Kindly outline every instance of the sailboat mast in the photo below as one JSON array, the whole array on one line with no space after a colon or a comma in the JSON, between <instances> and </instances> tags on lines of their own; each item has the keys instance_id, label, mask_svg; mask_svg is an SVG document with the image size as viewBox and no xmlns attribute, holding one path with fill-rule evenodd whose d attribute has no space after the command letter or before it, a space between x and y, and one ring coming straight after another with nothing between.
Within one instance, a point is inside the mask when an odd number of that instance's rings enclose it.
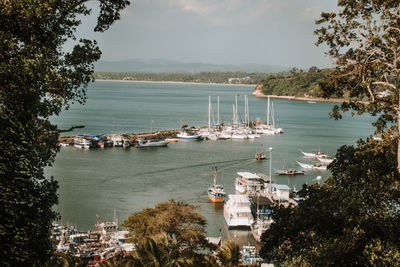
<instances>
[{"instance_id":1,"label":"sailboat mast","mask_svg":"<svg viewBox=\"0 0 400 267\"><path fill-rule=\"evenodd\" d=\"M235 121L237 125L238 123L238 109L237 96L239 95L235 94Z\"/></svg>"},{"instance_id":2,"label":"sailboat mast","mask_svg":"<svg viewBox=\"0 0 400 267\"><path fill-rule=\"evenodd\" d=\"M209 100L208 111L208 130L210 133L210 128L211 124L210 126L211 122L210 120L211 114L211 96L209 96Z\"/></svg>"},{"instance_id":3,"label":"sailboat mast","mask_svg":"<svg viewBox=\"0 0 400 267\"><path fill-rule=\"evenodd\" d=\"M270 111L270 98L268 95L267 108L267 125L269 125L269 121L270 117L269 113Z\"/></svg>"},{"instance_id":4,"label":"sailboat mast","mask_svg":"<svg viewBox=\"0 0 400 267\"><path fill-rule=\"evenodd\" d=\"M217 98L218 102L217 106L218 112L218 128L220 124L220 117L219 110L220 108L219 103L220 105L219 100L219 95Z\"/></svg>"},{"instance_id":5,"label":"sailboat mast","mask_svg":"<svg viewBox=\"0 0 400 267\"><path fill-rule=\"evenodd\" d=\"M272 102L272 111L271 109L272 123L273 127L275 128L274 112L274 102Z\"/></svg>"}]
</instances>

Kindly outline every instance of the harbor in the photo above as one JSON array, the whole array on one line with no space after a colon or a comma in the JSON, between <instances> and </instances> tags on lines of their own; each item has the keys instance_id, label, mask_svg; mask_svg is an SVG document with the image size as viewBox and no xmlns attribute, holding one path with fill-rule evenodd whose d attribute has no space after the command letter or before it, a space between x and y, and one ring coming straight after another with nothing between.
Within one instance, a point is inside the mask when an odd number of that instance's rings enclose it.
<instances>
[{"instance_id":1,"label":"harbor","mask_svg":"<svg viewBox=\"0 0 400 267\"><path fill-rule=\"evenodd\" d=\"M217 96L220 96L220 124L233 124L233 104L238 93L238 117L244 122L244 95L251 94L251 87L171 84L100 82L89 88L87 105L74 107L53 121L65 129L73 125L85 125L61 139L72 144L75 136L104 132L108 139L120 133L133 133L121 136L132 141L130 148L116 146L82 149L72 146L62 147L53 166L45 170L47 176L53 176L58 180L60 204L56 207L64 223L68 221L82 231L94 230L95 214L101 214L104 221L113 221L115 209L118 221L122 222L130 214L169 199L184 200L199 207L199 211L207 220L207 236L236 241L239 245L258 245L250 229L229 229L223 216L224 204L210 202L207 190L213 183L213 167L218 166L217 184L222 185L226 194L225 202L230 194L236 194L235 181L238 172L249 172L269 176L270 172L275 183L298 189L305 183L323 182L329 175L329 171L309 169L302 169L296 162L315 165L320 161L316 158L306 157L300 152L321 151L333 156L338 147L344 144L355 144L358 138L368 136L371 130L369 117L352 118L346 117L341 121L330 120L328 114L332 107L331 103L310 103L277 99L273 101L275 110L275 124L284 130L283 134L260 134L260 138L248 139L210 140L169 142L167 147L136 149L137 135L160 134L163 139L175 138L184 123L199 130L208 130L209 98L210 94L214 117L217 122ZM267 99L248 97L249 121L266 121ZM288 170L292 168L306 172L302 175L278 175L273 170ZM256 160L255 153L265 153L266 160ZM114 96L116 91L120 92L124 98ZM264 203L270 200L259 198Z\"/></svg>"}]
</instances>

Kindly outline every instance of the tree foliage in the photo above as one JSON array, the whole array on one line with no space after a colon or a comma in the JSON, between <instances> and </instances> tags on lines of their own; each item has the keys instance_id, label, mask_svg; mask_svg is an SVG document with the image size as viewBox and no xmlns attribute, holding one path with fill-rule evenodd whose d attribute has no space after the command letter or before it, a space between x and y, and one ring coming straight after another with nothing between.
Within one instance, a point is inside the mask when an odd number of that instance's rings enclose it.
<instances>
[{"instance_id":1,"label":"tree foliage","mask_svg":"<svg viewBox=\"0 0 400 267\"><path fill-rule=\"evenodd\" d=\"M23 1L0 1L0 104L0 178L0 262L2 266L42 266L48 260L51 250L49 238L51 223L57 217L52 208L57 202L57 183L53 178L47 179L43 172L44 167L51 165L58 150L57 142L59 129L48 121L51 115L58 115L63 107L67 107L71 101L84 102L86 86L92 81L93 63L100 58L100 51L95 41L84 39L76 40L75 31L81 22L80 17L91 14L87 0L27 0ZM119 12L130 2L123 0L98 0L100 10L95 31L103 32L116 20L120 17ZM64 51L63 47L67 40L74 40L76 44L71 51Z\"/></svg>"},{"instance_id":2,"label":"tree foliage","mask_svg":"<svg viewBox=\"0 0 400 267\"><path fill-rule=\"evenodd\" d=\"M225 241L219 249L218 247L217 253L217 257L220 262L221 262L221 266L237 266L241 257L240 253L240 249L239 246L232 241Z\"/></svg>"},{"instance_id":3,"label":"tree foliage","mask_svg":"<svg viewBox=\"0 0 400 267\"><path fill-rule=\"evenodd\" d=\"M287 72L269 74L262 79L259 84L262 93L268 95L296 96L301 96L308 95L316 97L321 97L322 95L320 84L326 80L332 71L329 69L324 69L320 70L316 67L312 67L307 71L303 71L299 69L295 68Z\"/></svg>"},{"instance_id":4,"label":"tree foliage","mask_svg":"<svg viewBox=\"0 0 400 267\"><path fill-rule=\"evenodd\" d=\"M379 133L383 132L395 122L397 126L388 128L397 139L400 125L400 5L398 0L379 0L375 1L363 0L344 0L337 3L340 9L339 13L321 13L321 19L316 22L322 26L314 32L318 35L317 45L324 44L329 47L327 54L333 59L336 66L331 76L322 85L323 96L342 95L348 91L353 99L335 107L331 114L336 118L341 118L341 112L352 110L356 114L368 113L379 116L375 124ZM398 150L398 168L400 168L400 144Z\"/></svg>"},{"instance_id":5,"label":"tree foliage","mask_svg":"<svg viewBox=\"0 0 400 267\"><path fill-rule=\"evenodd\" d=\"M263 246L260 254L265 258L279 263L296 266L302 265L319 266L352 266L356 265L365 266L396 266L400 264L400 231L397 226L400 221L399 207L400 203L400 185L396 159L396 141L388 137L382 142L369 139L368 142L360 140L357 148L350 146L344 146L339 149L336 155L336 160L328 167L333 174L322 187L316 184L310 186L304 185L300 193L305 199L298 207L277 207L273 214L274 223L262 237Z\"/></svg>"},{"instance_id":6,"label":"tree foliage","mask_svg":"<svg viewBox=\"0 0 400 267\"><path fill-rule=\"evenodd\" d=\"M131 214L121 225L129 230L128 241L137 244L143 243L146 239L162 233L164 233L169 237L175 239L178 243L181 250L193 251L208 248L205 232L206 221L203 216L195 212L197 207L182 201L176 201L172 199L170 201L157 204L154 208L146 208L141 211Z\"/></svg>"}]
</instances>

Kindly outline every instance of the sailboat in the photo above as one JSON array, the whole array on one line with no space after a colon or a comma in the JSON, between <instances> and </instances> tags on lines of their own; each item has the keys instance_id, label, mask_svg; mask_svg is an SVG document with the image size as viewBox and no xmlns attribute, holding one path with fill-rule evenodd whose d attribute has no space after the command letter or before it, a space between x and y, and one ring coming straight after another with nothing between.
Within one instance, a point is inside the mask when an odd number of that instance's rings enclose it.
<instances>
[{"instance_id":1,"label":"sailboat","mask_svg":"<svg viewBox=\"0 0 400 267\"><path fill-rule=\"evenodd\" d=\"M216 183L217 171L217 167L215 167L213 168L214 172L214 182L213 186L208 189L208 195L209 199L213 202L217 202L221 203L224 202L225 193L224 189L222 185L217 185Z\"/></svg>"}]
</instances>

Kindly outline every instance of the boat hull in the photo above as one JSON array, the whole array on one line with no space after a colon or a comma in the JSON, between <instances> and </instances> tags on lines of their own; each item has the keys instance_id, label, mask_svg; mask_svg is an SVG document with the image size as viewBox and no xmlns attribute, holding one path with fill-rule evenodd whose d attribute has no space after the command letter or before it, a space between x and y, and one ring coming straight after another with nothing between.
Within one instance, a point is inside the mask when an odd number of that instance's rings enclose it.
<instances>
[{"instance_id":1,"label":"boat hull","mask_svg":"<svg viewBox=\"0 0 400 267\"><path fill-rule=\"evenodd\" d=\"M224 201L224 197L216 196L212 194L211 195L209 192L208 197L211 202L219 203L223 203Z\"/></svg>"}]
</instances>

